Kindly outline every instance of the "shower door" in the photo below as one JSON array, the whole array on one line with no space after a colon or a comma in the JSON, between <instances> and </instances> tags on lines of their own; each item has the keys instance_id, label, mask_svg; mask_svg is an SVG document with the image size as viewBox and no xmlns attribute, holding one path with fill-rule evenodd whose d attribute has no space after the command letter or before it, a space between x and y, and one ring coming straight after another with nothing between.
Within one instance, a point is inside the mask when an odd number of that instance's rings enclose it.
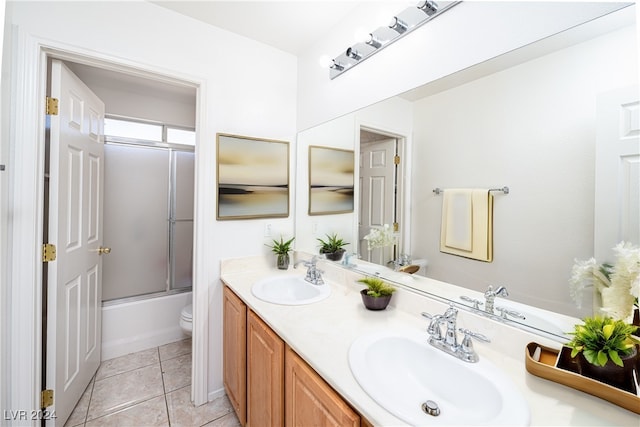
<instances>
[{"instance_id":1,"label":"shower door","mask_svg":"<svg viewBox=\"0 0 640 427\"><path fill-rule=\"evenodd\" d=\"M116 143L105 145L105 212L104 225L112 251L110 259L105 261L103 280L103 302L121 299L165 294L175 289L191 290L193 231L193 152L172 150L168 148Z\"/></svg>"}]
</instances>

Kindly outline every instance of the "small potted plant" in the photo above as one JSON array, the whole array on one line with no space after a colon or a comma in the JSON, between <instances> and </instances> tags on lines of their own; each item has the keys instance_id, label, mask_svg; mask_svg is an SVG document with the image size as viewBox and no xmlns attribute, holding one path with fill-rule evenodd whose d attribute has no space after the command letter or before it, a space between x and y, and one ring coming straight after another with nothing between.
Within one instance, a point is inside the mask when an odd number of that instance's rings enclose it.
<instances>
[{"instance_id":1,"label":"small potted plant","mask_svg":"<svg viewBox=\"0 0 640 427\"><path fill-rule=\"evenodd\" d=\"M571 354L572 358L578 357L577 362L580 374L624 390L635 393L636 387L632 372L637 361L638 352L632 336L637 327L620 320L615 320L609 317L594 316L583 319L584 324L576 325L574 331L570 333L574 337L565 345L572 349Z\"/></svg>"},{"instance_id":2,"label":"small potted plant","mask_svg":"<svg viewBox=\"0 0 640 427\"><path fill-rule=\"evenodd\" d=\"M370 310L384 310L390 302L392 295L397 289L393 286L377 277L366 277L357 281L366 284L368 289L364 289L360 292L362 297L363 302L366 308Z\"/></svg>"},{"instance_id":3,"label":"small potted plant","mask_svg":"<svg viewBox=\"0 0 640 427\"><path fill-rule=\"evenodd\" d=\"M350 243L344 241L342 238L338 238L337 234L334 233L333 235L326 234L327 239L325 240L320 238L316 238L320 243L319 253L325 255L328 260L339 261L342 257L345 251L344 247Z\"/></svg>"},{"instance_id":4,"label":"small potted plant","mask_svg":"<svg viewBox=\"0 0 640 427\"><path fill-rule=\"evenodd\" d=\"M280 241L274 240L272 245L268 245L277 256L277 268L284 270L288 269L290 261L289 253L292 249L291 250L291 245L295 237L293 237L289 240L285 242L282 236L280 236Z\"/></svg>"}]
</instances>

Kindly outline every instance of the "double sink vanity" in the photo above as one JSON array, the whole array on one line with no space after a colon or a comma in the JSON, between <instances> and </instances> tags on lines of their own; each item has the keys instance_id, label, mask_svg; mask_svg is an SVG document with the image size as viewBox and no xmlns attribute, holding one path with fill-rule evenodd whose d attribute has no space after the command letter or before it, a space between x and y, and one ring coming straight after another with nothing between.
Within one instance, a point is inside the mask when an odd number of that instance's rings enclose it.
<instances>
[{"instance_id":1,"label":"double sink vanity","mask_svg":"<svg viewBox=\"0 0 640 427\"><path fill-rule=\"evenodd\" d=\"M638 425L637 415L598 398L528 374L524 362L525 347L530 342L560 349L561 341L498 321L470 310L459 310L445 300L430 297L401 283L412 280L409 274L399 272L397 290L388 309L381 311L368 311L363 305L360 296L362 272L342 267L331 261L319 260L316 268L322 272L320 283L314 284L308 280L309 263L285 271L276 269L270 256L222 260L221 279L224 285L224 381L226 390L242 425L382 425L386 426L409 425ZM421 277L434 287L447 288L448 284ZM296 253L296 260L310 260L311 254Z\"/></svg>"}]
</instances>

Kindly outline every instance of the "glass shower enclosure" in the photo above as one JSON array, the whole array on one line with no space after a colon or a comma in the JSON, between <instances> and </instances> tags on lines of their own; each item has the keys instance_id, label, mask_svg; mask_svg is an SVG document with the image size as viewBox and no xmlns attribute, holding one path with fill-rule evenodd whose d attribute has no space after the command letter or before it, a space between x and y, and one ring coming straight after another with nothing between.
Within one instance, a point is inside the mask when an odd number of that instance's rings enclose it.
<instances>
[{"instance_id":1,"label":"glass shower enclosure","mask_svg":"<svg viewBox=\"0 0 640 427\"><path fill-rule=\"evenodd\" d=\"M168 144L145 145L115 142L107 140L105 148L104 233L106 246L111 247L111 253L103 259L103 303L115 303L119 301L152 297L192 290L194 177L194 152L192 147L181 146L177 148Z\"/></svg>"}]
</instances>

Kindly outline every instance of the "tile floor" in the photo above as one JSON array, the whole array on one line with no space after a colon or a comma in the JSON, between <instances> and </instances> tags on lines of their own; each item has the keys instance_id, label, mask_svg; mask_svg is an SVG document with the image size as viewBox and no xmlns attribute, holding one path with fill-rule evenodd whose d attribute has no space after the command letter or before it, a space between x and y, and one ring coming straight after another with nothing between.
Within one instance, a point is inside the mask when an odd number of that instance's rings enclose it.
<instances>
[{"instance_id":1,"label":"tile floor","mask_svg":"<svg viewBox=\"0 0 640 427\"><path fill-rule=\"evenodd\" d=\"M226 395L204 405L196 407L190 402L191 363L191 339L187 339L102 362L95 376L90 383L64 427L82 426L86 427L103 426L143 427L148 426L240 426L239 422Z\"/></svg>"}]
</instances>

